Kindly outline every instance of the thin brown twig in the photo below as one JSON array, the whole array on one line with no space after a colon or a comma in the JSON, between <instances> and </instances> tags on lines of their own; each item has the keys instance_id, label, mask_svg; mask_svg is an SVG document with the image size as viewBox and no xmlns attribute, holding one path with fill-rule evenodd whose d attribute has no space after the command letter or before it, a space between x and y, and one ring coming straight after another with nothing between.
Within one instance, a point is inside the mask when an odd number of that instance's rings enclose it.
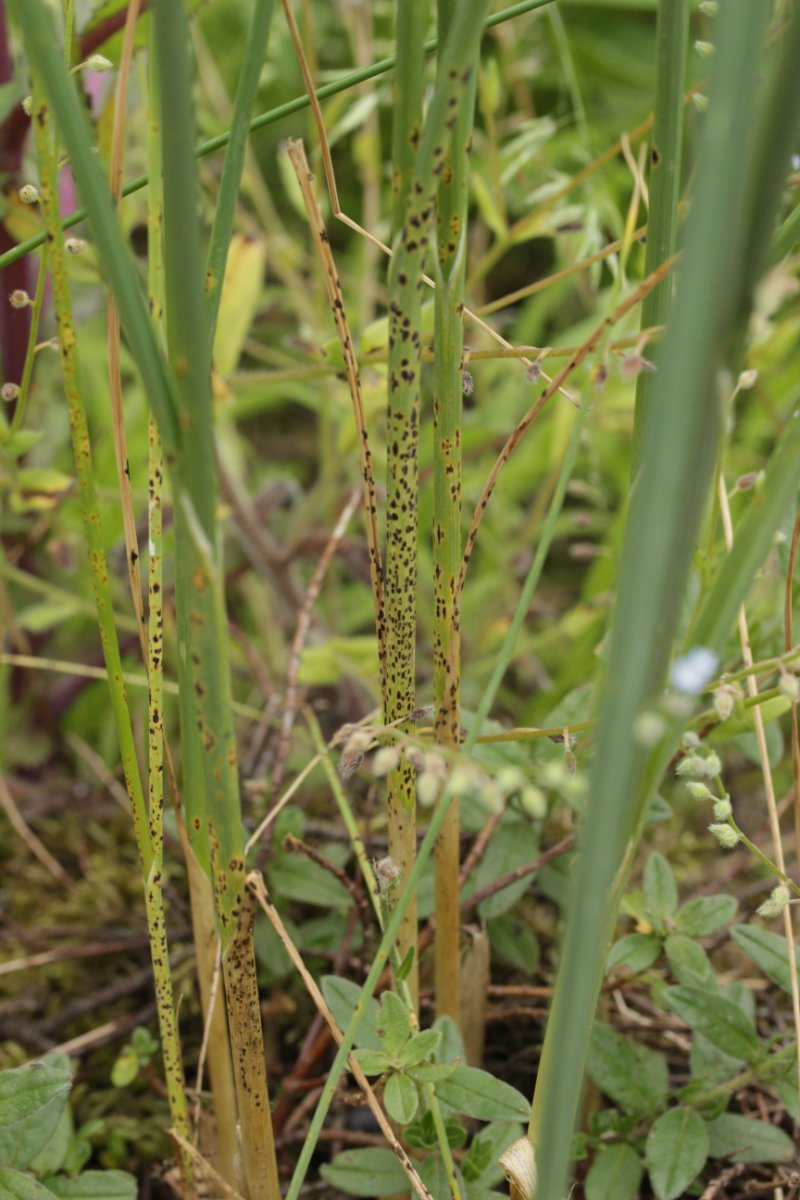
<instances>
[{"instance_id":1,"label":"thin brown twig","mask_svg":"<svg viewBox=\"0 0 800 1200\"><path fill-rule=\"evenodd\" d=\"M75 886L75 881L55 858L25 821L16 803L4 776L0 774L0 804L14 830L31 852L59 884L68 887Z\"/></svg>"},{"instance_id":2,"label":"thin brown twig","mask_svg":"<svg viewBox=\"0 0 800 1200\"><path fill-rule=\"evenodd\" d=\"M333 557L360 502L361 494L359 489L355 487L346 503L320 557L304 596L297 622L296 630L290 650L287 672L287 682L280 728L271 779L273 795L282 785L292 729L296 718L299 701L298 682L302 652L311 624L313 609Z\"/></svg>"},{"instance_id":3,"label":"thin brown twig","mask_svg":"<svg viewBox=\"0 0 800 1200\"><path fill-rule=\"evenodd\" d=\"M293 962L318 1010L325 1019L335 1041L341 1046L343 1035L321 992L305 966L301 957L285 928L267 893L262 876L256 872L251 872L247 879L247 887L256 898L279 937L287 953ZM369 1082L351 1052L348 1060L349 1068L365 1096L368 1105L415 1192L425 1200L432 1200L431 1194L422 1182L411 1160L399 1142Z\"/></svg>"},{"instance_id":4,"label":"thin brown twig","mask_svg":"<svg viewBox=\"0 0 800 1200\"><path fill-rule=\"evenodd\" d=\"M192 1143L173 1128L168 1130L168 1135L180 1151L189 1156L205 1182L213 1184L218 1194L228 1200L242 1200L240 1194L227 1183L224 1179L202 1155Z\"/></svg>"},{"instance_id":5,"label":"thin brown twig","mask_svg":"<svg viewBox=\"0 0 800 1200\"><path fill-rule=\"evenodd\" d=\"M382 681L385 674L384 586L383 569L377 518L377 495L358 367L347 318L339 278L331 252L329 239L313 189L313 177L309 169L302 141L291 140L287 152L299 182L316 250L322 265L325 284L343 354L358 436L366 521L371 583L375 613Z\"/></svg>"},{"instance_id":6,"label":"thin brown twig","mask_svg":"<svg viewBox=\"0 0 800 1200\"><path fill-rule=\"evenodd\" d=\"M569 834L531 862L523 865L493 881L461 901L461 913L462 917L474 909L485 900L545 866L570 850L575 843L575 834Z\"/></svg>"},{"instance_id":7,"label":"thin brown twig","mask_svg":"<svg viewBox=\"0 0 800 1200\"><path fill-rule=\"evenodd\" d=\"M483 825L462 865L460 875L460 886L462 887L480 860L501 817L502 813L498 811L491 813Z\"/></svg>"},{"instance_id":8,"label":"thin brown twig","mask_svg":"<svg viewBox=\"0 0 800 1200\"><path fill-rule=\"evenodd\" d=\"M371 924L370 908L363 893L356 883L350 879L344 870L336 865L318 851L305 843L300 838L288 833L283 840L283 849L293 853L303 854L337 879L350 895L357 909L361 923L365 931L369 931Z\"/></svg>"}]
</instances>

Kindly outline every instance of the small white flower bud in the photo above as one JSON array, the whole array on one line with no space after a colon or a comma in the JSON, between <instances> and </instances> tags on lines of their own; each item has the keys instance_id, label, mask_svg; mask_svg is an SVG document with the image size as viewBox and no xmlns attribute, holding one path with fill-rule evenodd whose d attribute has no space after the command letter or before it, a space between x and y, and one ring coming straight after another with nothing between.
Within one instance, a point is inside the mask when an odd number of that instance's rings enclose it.
<instances>
[{"instance_id":1,"label":"small white flower bud","mask_svg":"<svg viewBox=\"0 0 800 1200\"><path fill-rule=\"evenodd\" d=\"M749 390L754 386L758 378L758 371L754 369L749 369L741 372L737 383L737 390Z\"/></svg>"},{"instance_id":2,"label":"small white flower bud","mask_svg":"<svg viewBox=\"0 0 800 1200\"><path fill-rule=\"evenodd\" d=\"M524 813L533 820L543 820L547 813L547 807L546 798L542 790L534 785L527 785L522 789L519 799L520 805Z\"/></svg>"},{"instance_id":3,"label":"small white flower bud","mask_svg":"<svg viewBox=\"0 0 800 1200\"><path fill-rule=\"evenodd\" d=\"M715 16L719 10L719 4L718 0L701 0L699 7L701 12L710 17Z\"/></svg>"},{"instance_id":4,"label":"small white flower bud","mask_svg":"<svg viewBox=\"0 0 800 1200\"><path fill-rule=\"evenodd\" d=\"M416 792L419 805L424 808L430 808L435 803L441 787L441 780L437 778L435 774L426 771L418 776L416 784Z\"/></svg>"},{"instance_id":5,"label":"small white flower bud","mask_svg":"<svg viewBox=\"0 0 800 1200\"><path fill-rule=\"evenodd\" d=\"M373 869L380 892L383 893L391 889L392 887L400 877L400 870L398 866L391 857L387 856L381 859L373 861Z\"/></svg>"},{"instance_id":6,"label":"small white flower bud","mask_svg":"<svg viewBox=\"0 0 800 1200\"><path fill-rule=\"evenodd\" d=\"M395 746L385 746L378 749L373 760L373 773L375 777L383 777L387 775L396 768L399 762L400 754L399 748Z\"/></svg>"},{"instance_id":7,"label":"small white flower bud","mask_svg":"<svg viewBox=\"0 0 800 1200\"><path fill-rule=\"evenodd\" d=\"M702 761L702 776L711 779L716 779L721 773L722 768L720 759L716 753L712 752L705 757Z\"/></svg>"},{"instance_id":8,"label":"small white flower bud","mask_svg":"<svg viewBox=\"0 0 800 1200\"><path fill-rule=\"evenodd\" d=\"M713 55L715 48L713 43L699 39L694 42L694 50L703 58L708 59Z\"/></svg>"},{"instance_id":9,"label":"small white flower bud","mask_svg":"<svg viewBox=\"0 0 800 1200\"><path fill-rule=\"evenodd\" d=\"M23 289L15 289L9 296L9 301L12 307L19 310L26 308L32 304L29 294Z\"/></svg>"},{"instance_id":10,"label":"small white flower bud","mask_svg":"<svg viewBox=\"0 0 800 1200\"><path fill-rule=\"evenodd\" d=\"M113 63L109 59L102 55L98 54L94 54L85 60L83 67L87 70L99 73L106 72L113 69Z\"/></svg>"},{"instance_id":11,"label":"small white flower bud","mask_svg":"<svg viewBox=\"0 0 800 1200\"><path fill-rule=\"evenodd\" d=\"M704 774L703 761L702 756L696 755L690 755L683 758L676 766L676 775L680 777L687 777L702 778Z\"/></svg>"},{"instance_id":12,"label":"small white flower bud","mask_svg":"<svg viewBox=\"0 0 800 1200\"><path fill-rule=\"evenodd\" d=\"M713 795L705 784L698 781L689 781L686 786L691 795L698 800L708 800L713 799Z\"/></svg>"},{"instance_id":13,"label":"small white flower bud","mask_svg":"<svg viewBox=\"0 0 800 1200\"><path fill-rule=\"evenodd\" d=\"M5 382L0 389L0 395L5 402L10 403L17 399L21 390L18 385L12 382Z\"/></svg>"},{"instance_id":14,"label":"small white flower bud","mask_svg":"<svg viewBox=\"0 0 800 1200\"><path fill-rule=\"evenodd\" d=\"M766 919L771 919L780 915L789 903L790 899L790 894L789 889L785 884L781 884L773 888L768 899L761 904L757 910L758 915Z\"/></svg>"},{"instance_id":15,"label":"small white flower bud","mask_svg":"<svg viewBox=\"0 0 800 1200\"><path fill-rule=\"evenodd\" d=\"M725 823L717 823L709 826L709 830L714 836L723 848L730 849L737 845L739 841L739 835L731 826Z\"/></svg>"},{"instance_id":16,"label":"small white flower bud","mask_svg":"<svg viewBox=\"0 0 800 1200\"><path fill-rule=\"evenodd\" d=\"M780 691L794 703L797 703L800 698L800 682L795 674L785 670L780 673L779 686Z\"/></svg>"},{"instance_id":17,"label":"small white flower bud","mask_svg":"<svg viewBox=\"0 0 800 1200\"><path fill-rule=\"evenodd\" d=\"M697 733L688 729L682 736L681 741L682 748L686 750L695 750L700 744L700 739Z\"/></svg>"},{"instance_id":18,"label":"small white flower bud","mask_svg":"<svg viewBox=\"0 0 800 1200\"><path fill-rule=\"evenodd\" d=\"M714 692L713 701L714 710L721 721L727 720L732 714L737 696L736 691L729 685L723 684Z\"/></svg>"},{"instance_id":19,"label":"small white flower bud","mask_svg":"<svg viewBox=\"0 0 800 1200\"><path fill-rule=\"evenodd\" d=\"M87 243L83 238L72 237L65 240L65 249L68 254L73 255L78 255L86 248Z\"/></svg>"},{"instance_id":20,"label":"small white flower bud","mask_svg":"<svg viewBox=\"0 0 800 1200\"><path fill-rule=\"evenodd\" d=\"M40 195L38 189L32 184L25 184L19 190L19 198L22 203L28 205L33 205L39 203L40 199Z\"/></svg>"},{"instance_id":21,"label":"small white flower bud","mask_svg":"<svg viewBox=\"0 0 800 1200\"><path fill-rule=\"evenodd\" d=\"M728 822L732 815L732 808L730 800L727 797L718 799L714 804L713 809L713 814L715 822Z\"/></svg>"},{"instance_id":22,"label":"small white flower bud","mask_svg":"<svg viewBox=\"0 0 800 1200\"><path fill-rule=\"evenodd\" d=\"M692 103L696 110L700 112L704 112L707 110L709 101L706 95L700 92L692 94Z\"/></svg>"}]
</instances>

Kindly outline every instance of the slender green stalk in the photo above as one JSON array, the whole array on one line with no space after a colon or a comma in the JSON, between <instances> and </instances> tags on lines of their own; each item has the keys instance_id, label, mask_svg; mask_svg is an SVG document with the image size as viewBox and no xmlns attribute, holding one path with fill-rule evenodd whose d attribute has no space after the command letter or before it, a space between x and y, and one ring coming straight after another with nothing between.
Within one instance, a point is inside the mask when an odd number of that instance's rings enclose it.
<instances>
[{"instance_id":1,"label":"slender green stalk","mask_svg":"<svg viewBox=\"0 0 800 1200\"><path fill-rule=\"evenodd\" d=\"M434 581L433 667L436 740L442 745L456 749L460 741L460 626L454 612L462 552L461 525L461 422L463 379L463 320L470 147L474 116L477 70L473 70L457 113L452 142L446 158L437 197L436 221L434 371L433 419L434 441L433 544ZM435 903L436 923L435 958L435 986L437 1013L460 1021L460 913L459 908L460 818L458 797L453 797L436 851ZM438 0L438 28L440 41L444 43L457 6L450 0Z\"/></svg>"},{"instance_id":2,"label":"slender green stalk","mask_svg":"<svg viewBox=\"0 0 800 1200\"><path fill-rule=\"evenodd\" d=\"M414 237L415 261L398 274L396 253L388 272L389 338L385 603L385 637L384 706L386 723L409 717L415 706L416 593L419 382L418 353L412 353L412 334L419 345L419 300L414 309L405 310L409 286L418 298L427 239L424 223ZM427 0L398 0L396 11L397 65L394 88L392 229L396 252L398 240L409 240L405 222L414 172L414 164L421 133L424 55L422 51L427 11ZM415 770L404 756L388 778L388 850L405 882L416 850ZM397 950L401 959L416 948L417 930L416 903L412 896L401 931ZM408 978L416 1009L418 1002L418 966L416 958ZM411 722L398 726L399 732L411 732Z\"/></svg>"},{"instance_id":3,"label":"slender green stalk","mask_svg":"<svg viewBox=\"0 0 800 1200\"><path fill-rule=\"evenodd\" d=\"M36 346L40 315L46 277L46 258L43 253L40 262L36 289L31 307L31 319L30 332L19 393L9 431L12 436L21 428L24 421L33 373L33 369L36 353Z\"/></svg>"},{"instance_id":4,"label":"slender green stalk","mask_svg":"<svg viewBox=\"0 0 800 1200\"><path fill-rule=\"evenodd\" d=\"M63 233L58 220L57 170L48 109L36 86L33 123L40 174L40 195L46 233L62 362L62 369L82 513L89 555L98 623L110 688L111 701L144 881L145 904L168 1098L173 1125L187 1137L189 1130L188 1113L167 946L159 844L154 842L145 801L122 672L122 667L111 599L110 584L102 536L102 524L96 494L88 427L79 387L78 351L67 272Z\"/></svg>"},{"instance_id":5,"label":"slender green stalk","mask_svg":"<svg viewBox=\"0 0 800 1200\"><path fill-rule=\"evenodd\" d=\"M395 68L395 56L389 56L365 68L348 73L341 78L316 90L315 94L318 100L323 100L388 73ZM310 101L305 93L252 119L249 125L250 133L267 127L310 106ZM521 2L504 9L484 21L483 29L489 29L553 2L553 0L521 0ZM43 243L45 236L40 234L25 240L0 256L0 269L26 255ZM213 153L227 145L230 137L230 130L198 144L193 153L199 158ZM131 179L123 188L122 195L128 196L148 185L148 176L144 174ZM90 213L87 207L81 207L63 221L62 227L66 229L85 220ZM434 37L425 42L423 48L425 54L430 55L437 49L438 41Z\"/></svg>"},{"instance_id":6,"label":"slender green stalk","mask_svg":"<svg viewBox=\"0 0 800 1200\"><path fill-rule=\"evenodd\" d=\"M653 135L650 150L649 192L650 200L644 271L646 277L674 253L677 245L678 209L681 175L684 99L689 23L689 0L660 0L656 34L657 53ZM641 371L636 382L633 457L633 472L637 472L641 459L644 424L655 393L656 372ZM666 325L671 307L672 280L665 280L643 301L640 324L642 329L657 325ZM657 368L660 361L660 344L654 348L653 361Z\"/></svg>"},{"instance_id":7,"label":"slender green stalk","mask_svg":"<svg viewBox=\"0 0 800 1200\"><path fill-rule=\"evenodd\" d=\"M779 195L778 169L784 172L800 99L792 79L800 42L800 23L795 18L784 39L782 69L763 87L758 56L769 13L742 0L731 0L718 16L718 36L708 109L673 318L665 340L653 406L643 434L642 465L633 494L623 554L589 805L581 841L592 850L579 858L561 963L534 1096L530 1135L540 1157L539 1200L562 1200L567 1178L570 1144L593 1014L618 905L644 819L647 798L668 758L669 738L652 754L634 738L638 715L661 694L698 526L713 473L722 420L715 375L731 351L731 340L746 316L759 258L763 262ZM760 245L752 238L755 221L764 235ZM776 160L762 157L765 144ZM722 638L728 634L719 625L713 631Z\"/></svg>"},{"instance_id":8,"label":"slender green stalk","mask_svg":"<svg viewBox=\"0 0 800 1200\"><path fill-rule=\"evenodd\" d=\"M204 305L193 142L187 18L181 0L162 0L154 11L161 107L164 196L164 246L167 344L177 386L177 399L184 444L173 480L176 531L180 555L186 555L176 600L183 613L179 657L184 669L182 688L191 683L195 719L182 731L185 739L199 737L202 744L213 885L219 923L225 989L232 1040L244 1179L249 1200L278 1200L280 1194L268 1096L252 933L255 903L245 891L244 835L241 819L235 736L232 718L223 568L217 528L213 420L207 350L208 320Z\"/></svg>"}]
</instances>

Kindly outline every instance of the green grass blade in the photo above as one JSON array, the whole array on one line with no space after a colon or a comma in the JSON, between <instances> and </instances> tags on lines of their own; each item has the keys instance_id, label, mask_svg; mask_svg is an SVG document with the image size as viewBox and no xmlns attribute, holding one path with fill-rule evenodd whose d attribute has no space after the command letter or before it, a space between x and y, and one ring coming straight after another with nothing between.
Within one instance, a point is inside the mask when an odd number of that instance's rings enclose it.
<instances>
[{"instance_id":1,"label":"green grass blade","mask_svg":"<svg viewBox=\"0 0 800 1200\"><path fill-rule=\"evenodd\" d=\"M256 0L242 60L233 116L220 184L207 259L205 283L208 314L208 345L212 347L216 326L228 252L245 155L251 124L251 115L258 89L260 75L266 53L274 4L274 0Z\"/></svg>"},{"instance_id":2,"label":"green grass blade","mask_svg":"<svg viewBox=\"0 0 800 1200\"><path fill-rule=\"evenodd\" d=\"M753 276L750 227L755 194L762 194L759 219L769 222L778 202L777 187L768 198L753 177L760 140L775 144L772 132L752 120L761 90L759 53L769 12L744 0L733 0L719 13L718 38L708 111L699 152L696 189L688 225L673 319L666 336L651 417L644 431L642 466L635 484L626 534L598 733L598 747L582 844L593 848L579 860L560 969L536 1089L530 1135L540 1155L540 1200L562 1200L567 1179L570 1144L593 1014L617 903L642 820L647 781L645 753L634 738L637 717L662 690L699 522L708 494L721 428L716 372L732 352L731 336L741 326L748 286ZM785 49L796 55L796 23ZM784 120L798 100L784 96Z\"/></svg>"},{"instance_id":3,"label":"green grass blade","mask_svg":"<svg viewBox=\"0 0 800 1200\"><path fill-rule=\"evenodd\" d=\"M647 277L676 251L678 224L678 202L681 178L683 115L689 23L689 0L660 0L656 33L657 53L653 135L651 143L649 183L650 199L644 273ZM636 384L633 461L634 472L639 468L642 443L642 430L655 393L657 373L645 370L639 373ZM641 329L667 324L673 288L673 279L666 279L645 298L641 311ZM656 368L661 360L659 344L654 347L653 358Z\"/></svg>"}]
</instances>

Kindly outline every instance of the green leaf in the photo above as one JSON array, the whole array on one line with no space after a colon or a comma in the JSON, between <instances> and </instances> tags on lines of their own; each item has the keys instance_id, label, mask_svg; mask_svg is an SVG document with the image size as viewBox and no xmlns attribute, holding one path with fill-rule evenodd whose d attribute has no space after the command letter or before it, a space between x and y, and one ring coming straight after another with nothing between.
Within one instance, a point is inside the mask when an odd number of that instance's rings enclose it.
<instances>
[{"instance_id":1,"label":"green leaf","mask_svg":"<svg viewBox=\"0 0 800 1200\"><path fill-rule=\"evenodd\" d=\"M657 931L664 931L665 922L674 916L677 910L678 896L675 880L669 864L663 855L658 852L651 854L644 871L644 888L646 912Z\"/></svg>"},{"instance_id":2,"label":"green leaf","mask_svg":"<svg viewBox=\"0 0 800 1200\"><path fill-rule=\"evenodd\" d=\"M354 1051L354 1056L363 1073L368 1076L379 1076L392 1069L392 1058L383 1051L376 1051L365 1049L358 1049Z\"/></svg>"},{"instance_id":3,"label":"green leaf","mask_svg":"<svg viewBox=\"0 0 800 1200\"><path fill-rule=\"evenodd\" d=\"M37 1064L30 1067L0 1072L0 1165L25 1169L44 1148L56 1129L67 1101L71 1080L70 1069Z\"/></svg>"},{"instance_id":4,"label":"green leaf","mask_svg":"<svg viewBox=\"0 0 800 1200\"><path fill-rule=\"evenodd\" d=\"M433 1154L422 1163L419 1169L420 1178L435 1200L451 1200L452 1195L444 1162L440 1154ZM456 1176L460 1195L464 1196L464 1183L456 1166Z\"/></svg>"},{"instance_id":5,"label":"green leaf","mask_svg":"<svg viewBox=\"0 0 800 1200\"><path fill-rule=\"evenodd\" d=\"M532 824L515 816L509 816L501 822L494 834L465 891L466 897L517 868L530 862L536 858L539 850L539 838ZM497 917L509 911L532 884L534 875L528 875L482 902L478 907L479 914L485 920Z\"/></svg>"},{"instance_id":6,"label":"green leaf","mask_svg":"<svg viewBox=\"0 0 800 1200\"><path fill-rule=\"evenodd\" d=\"M672 934L665 939L665 950L667 959L673 974L680 984L688 986L705 987L713 991L717 991L717 984L710 961L702 947L690 937L680 934Z\"/></svg>"},{"instance_id":7,"label":"green leaf","mask_svg":"<svg viewBox=\"0 0 800 1200\"><path fill-rule=\"evenodd\" d=\"M140 1066L139 1059L133 1047L129 1045L122 1049L112 1066L110 1078L113 1085L118 1088L126 1087L136 1079Z\"/></svg>"},{"instance_id":8,"label":"green leaf","mask_svg":"<svg viewBox=\"0 0 800 1200\"><path fill-rule=\"evenodd\" d=\"M420 1064L432 1054L441 1041L441 1033L433 1028L414 1035L403 1048L400 1054L400 1062L403 1068L414 1067Z\"/></svg>"},{"instance_id":9,"label":"green leaf","mask_svg":"<svg viewBox=\"0 0 800 1200\"><path fill-rule=\"evenodd\" d=\"M511 912L487 921L487 930L493 955L498 956L527 973L532 974L538 965L540 956L540 948L536 936L527 923Z\"/></svg>"},{"instance_id":10,"label":"green leaf","mask_svg":"<svg viewBox=\"0 0 800 1200\"><path fill-rule=\"evenodd\" d=\"M709 1155L714 1158L725 1158L732 1162L745 1163L790 1162L794 1158L795 1148L791 1137L781 1129L769 1123L732 1113L725 1113L706 1124L710 1140Z\"/></svg>"},{"instance_id":11,"label":"green leaf","mask_svg":"<svg viewBox=\"0 0 800 1200\"><path fill-rule=\"evenodd\" d=\"M410 1076L418 1082L423 1083L432 1083L437 1084L443 1080L449 1078L457 1068L458 1064L454 1063L445 1064L437 1063L430 1064L424 1063L406 1069Z\"/></svg>"},{"instance_id":12,"label":"green leaf","mask_svg":"<svg viewBox=\"0 0 800 1200\"><path fill-rule=\"evenodd\" d=\"M646 969L657 959L661 952L661 939L654 934L632 933L621 938L611 947L606 966L607 970L624 966L634 973L640 972Z\"/></svg>"},{"instance_id":13,"label":"green leaf","mask_svg":"<svg viewBox=\"0 0 800 1200\"><path fill-rule=\"evenodd\" d=\"M441 1102L464 1115L487 1121L502 1120L528 1120L530 1115L530 1104L522 1094L510 1085L497 1079L489 1073L476 1068L459 1066L448 1079L437 1086L437 1095Z\"/></svg>"},{"instance_id":14,"label":"green leaf","mask_svg":"<svg viewBox=\"0 0 800 1200\"><path fill-rule=\"evenodd\" d=\"M640 1157L629 1145L620 1143L606 1147L601 1147L588 1173L585 1186L586 1200L636 1200L644 1168Z\"/></svg>"},{"instance_id":15,"label":"green leaf","mask_svg":"<svg viewBox=\"0 0 800 1200\"><path fill-rule=\"evenodd\" d=\"M321 985L324 997L339 1026L345 1031L352 1018L361 990L355 983L336 976L324 976ZM355 1040L357 1046L376 1051L383 1051L383 1045L377 1033L378 1002L372 997L366 1005L360 1020Z\"/></svg>"},{"instance_id":16,"label":"green leaf","mask_svg":"<svg viewBox=\"0 0 800 1200\"><path fill-rule=\"evenodd\" d=\"M484 1187L491 1187L502 1182L504 1175L498 1161L503 1152L523 1135L523 1126L505 1122L493 1122L485 1127L474 1137L467 1155L461 1160L461 1169L467 1184L480 1182ZM468 1196L473 1195L472 1191L468 1190Z\"/></svg>"},{"instance_id":17,"label":"green leaf","mask_svg":"<svg viewBox=\"0 0 800 1200\"><path fill-rule=\"evenodd\" d=\"M675 921L676 932L693 937L710 936L729 922L734 917L737 907L737 900L733 896L722 894L714 896L700 896L686 902L678 911Z\"/></svg>"},{"instance_id":18,"label":"green leaf","mask_svg":"<svg viewBox=\"0 0 800 1200\"><path fill-rule=\"evenodd\" d=\"M127 1172L120 1170L92 1170L84 1172L75 1178L59 1176L48 1179L48 1187L59 1200L136 1200L138 1193L137 1179Z\"/></svg>"},{"instance_id":19,"label":"green leaf","mask_svg":"<svg viewBox=\"0 0 800 1200\"><path fill-rule=\"evenodd\" d=\"M75 1133L72 1112L69 1104L64 1104L56 1128L40 1152L29 1162L28 1167L35 1175L42 1176L51 1175L60 1170L64 1170L68 1153L73 1143Z\"/></svg>"},{"instance_id":20,"label":"green leaf","mask_svg":"<svg viewBox=\"0 0 800 1200\"><path fill-rule=\"evenodd\" d=\"M753 1062L759 1057L760 1051L758 1036L752 1023L744 1012L732 1001L716 993L710 993L694 987L675 987L666 989L665 995L674 1012L691 1028L700 1032L717 1047L733 1057Z\"/></svg>"},{"instance_id":21,"label":"green leaf","mask_svg":"<svg viewBox=\"0 0 800 1200\"><path fill-rule=\"evenodd\" d=\"M709 1138L704 1122L693 1110L686 1108L672 1108L659 1117L650 1130L646 1143L646 1160L652 1186L659 1200L673 1200L682 1195L702 1169L708 1156Z\"/></svg>"},{"instance_id":22,"label":"green leaf","mask_svg":"<svg viewBox=\"0 0 800 1200\"><path fill-rule=\"evenodd\" d=\"M463 1061L465 1054L463 1042L459 1029L455 1022L449 1016L442 1016L434 1022L433 1028L442 1034L442 1039L435 1051L435 1060L440 1063L448 1063L459 1059Z\"/></svg>"},{"instance_id":23,"label":"green leaf","mask_svg":"<svg viewBox=\"0 0 800 1200\"><path fill-rule=\"evenodd\" d=\"M408 1180L395 1155L389 1150L370 1148L351 1150L338 1154L331 1164L323 1164L320 1168L320 1174L326 1182L347 1196L371 1198L396 1194L405 1194L408 1190Z\"/></svg>"},{"instance_id":24,"label":"green leaf","mask_svg":"<svg viewBox=\"0 0 800 1200\"><path fill-rule=\"evenodd\" d=\"M407 979L413 965L415 957L415 946L410 946L402 961L395 972L395 976L397 983L401 983Z\"/></svg>"},{"instance_id":25,"label":"green leaf","mask_svg":"<svg viewBox=\"0 0 800 1200\"><path fill-rule=\"evenodd\" d=\"M377 1021L377 1029L383 1048L388 1055L397 1056L409 1040L411 1030L408 1012L404 1003L396 993L386 990L381 998Z\"/></svg>"},{"instance_id":26,"label":"green leaf","mask_svg":"<svg viewBox=\"0 0 800 1200\"><path fill-rule=\"evenodd\" d=\"M626 1111L634 1115L650 1114L662 1107L666 1100L668 1089L667 1069L664 1057L657 1052L629 1041L609 1025L597 1022L593 1030L587 1062L587 1070L597 1086Z\"/></svg>"},{"instance_id":27,"label":"green leaf","mask_svg":"<svg viewBox=\"0 0 800 1200\"><path fill-rule=\"evenodd\" d=\"M284 854L270 864L268 872L270 889L276 896L329 909L347 908L352 902L352 898L339 880L318 864L306 858L288 854Z\"/></svg>"},{"instance_id":28,"label":"green leaf","mask_svg":"<svg viewBox=\"0 0 800 1200\"><path fill-rule=\"evenodd\" d=\"M391 1075L386 1084L384 1091L384 1102L388 1115L399 1124L404 1125L413 1119L417 1111L419 1100L416 1086L408 1077L401 1073L397 1072Z\"/></svg>"},{"instance_id":29,"label":"green leaf","mask_svg":"<svg viewBox=\"0 0 800 1200\"><path fill-rule=\"evenodd\" d=\"M18 1171L10 1169L2 1168L0 1172L0 1200L54 1200L54 1193L33 1178Z\"/></svg>"},{"instance_id":30,"label":"green leaf","mask_svg":"<svg viewBox=\"0 0 800 1200\"><path fill-rule=\"evenodd\" d=\"M747 956L752 959L770 980L787 992L791 994L791 981L786 939L780 935L751 925L738 925L731 930L732 937Z\"/></svg>"}]
</instances>

